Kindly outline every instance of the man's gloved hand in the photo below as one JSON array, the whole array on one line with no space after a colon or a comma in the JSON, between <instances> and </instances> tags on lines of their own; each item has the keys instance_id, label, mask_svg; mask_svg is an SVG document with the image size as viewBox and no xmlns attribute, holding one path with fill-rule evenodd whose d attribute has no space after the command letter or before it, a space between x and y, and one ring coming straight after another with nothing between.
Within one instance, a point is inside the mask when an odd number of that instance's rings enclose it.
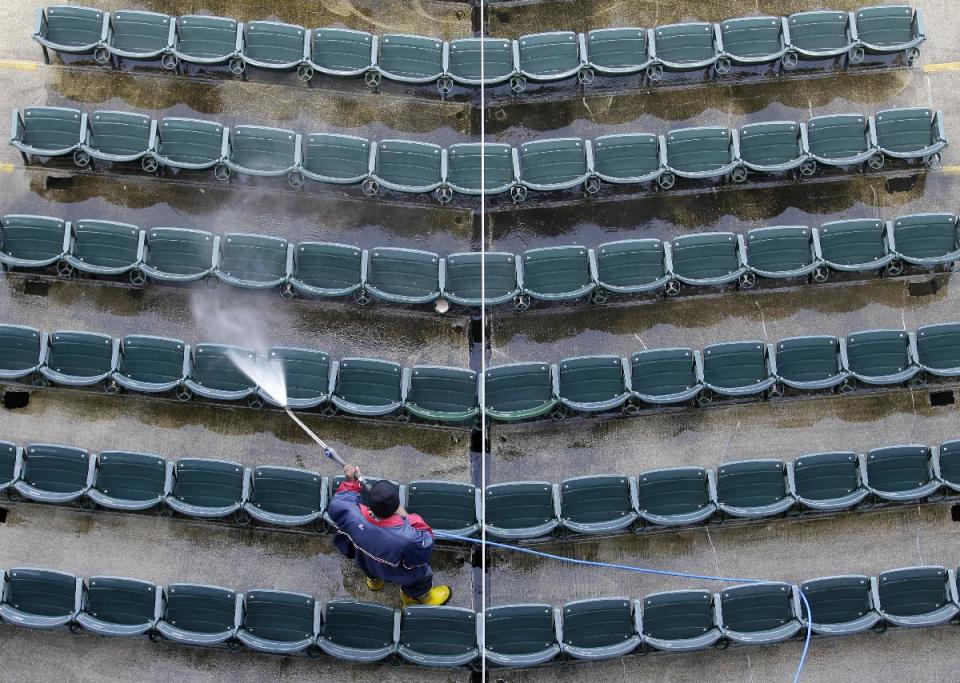
<instances>
[{"instance_id":1,"label":"man's gloved hand","mask_svg":"<svg viewBox=\"0 0 960 683\"><path fill-rule=\"evenodd\" d=\"M358 467L354 465L345 465L343 469L344 474L347 479L352 479L359 480L360 476L360 471Z\"/></svg>"}]
</instances>

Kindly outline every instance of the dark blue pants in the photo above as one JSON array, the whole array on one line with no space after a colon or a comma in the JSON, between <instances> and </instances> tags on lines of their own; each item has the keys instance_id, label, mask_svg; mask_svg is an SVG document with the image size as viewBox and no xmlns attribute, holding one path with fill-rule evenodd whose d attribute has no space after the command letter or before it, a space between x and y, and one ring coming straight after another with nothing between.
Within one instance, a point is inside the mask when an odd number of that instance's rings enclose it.
<instances>
[{"instance_id":1,"label":"dark blue pants","mask_svg":"<svg viewBox=\"0 0 960 683\"><path fill-rule=\"evenodd\" d=\"M400 585L402 591L406 596L414 598L420 598L427 594L432 588L432 571L428 571L427 575L417 578L412 578L409 582L391 581ZM355 549L352 544L345 548L338 548L342 554L349 559L353 559L361 571L370 578L377 578L369 576L359 560Z\"/></svg>"}]
</instances>

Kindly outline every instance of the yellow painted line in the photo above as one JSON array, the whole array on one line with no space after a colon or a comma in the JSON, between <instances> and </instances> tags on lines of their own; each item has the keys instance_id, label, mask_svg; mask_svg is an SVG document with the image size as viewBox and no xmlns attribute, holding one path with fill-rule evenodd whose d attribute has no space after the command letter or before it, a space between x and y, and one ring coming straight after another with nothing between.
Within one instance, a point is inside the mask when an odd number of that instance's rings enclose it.
<instances>
[{"instance_id":1,"label":"yellow painted line","mask_svg":"<svg viewBox=\"0 0 960 683\"><path fill-rule=\"evenodd\" d=\"M950 62L946 63L942 63L928 64L923 66L923 71L926 73L947 72L954 71L960 71L960 62Z\"/></svg>"},{"instance_id":2,"label":"yellow painted line","mask_svg":"<svg viewBox=\"0 0 960 683\"><path fill-rule=\"evenodd\" d=\"M954 174L960 174L960 165L944 165L940 170L945 173Z\"/></svg>"},{"instance_id":3,"label":"yellow painted line","mask_svg":"<svg viewBox=\"0 0 960 683\"><path fill-rule=\"evenodd\" d=\"M34 71L39 67L39 63L23 60L0 59L0 70Z\"/></svg>"},{"instance_id":4,"label":"yellow painted line","mask_svg":"<svg viewBox=\"0 0 960 683\"><path fill-rule=\"evenodd\" d=\"M4 162L0 162L0 172L7 173L12 173L15 168L13 164Z\"/></svg>"}]
</instances>

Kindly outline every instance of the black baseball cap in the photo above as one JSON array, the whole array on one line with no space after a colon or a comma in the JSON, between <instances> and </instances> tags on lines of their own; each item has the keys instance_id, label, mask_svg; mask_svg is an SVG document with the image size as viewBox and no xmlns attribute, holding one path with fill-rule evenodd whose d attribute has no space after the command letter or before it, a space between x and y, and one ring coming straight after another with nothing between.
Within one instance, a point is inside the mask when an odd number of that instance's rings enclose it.
<instances>
[{"instance_id":1,"label":"black baseball cap","mask_svg":"<svg viewBox=\"0 0 960 683\"><path fill-rule=\"evenodd\" d=\"M369 508L376 517L383 519L389 517L395 513L400 506L399 488L394 484L387 480L380 480L373 484L368 491Z\"/></svg>"}]
</instances>

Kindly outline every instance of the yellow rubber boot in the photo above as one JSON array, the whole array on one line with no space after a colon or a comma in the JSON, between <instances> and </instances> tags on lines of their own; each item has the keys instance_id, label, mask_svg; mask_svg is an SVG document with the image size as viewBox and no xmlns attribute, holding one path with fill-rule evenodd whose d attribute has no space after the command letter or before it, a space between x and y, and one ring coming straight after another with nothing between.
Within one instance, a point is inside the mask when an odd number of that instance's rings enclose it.
<instances>
[{"instance_id":1,"label":"yellow rubber boot","mask_svg":"<svg viewBox=\"0 0 960 683\"><path fill-rule=\"evenodd\" d=\"M443 605L448 602L452 594L450 587L446 585L434 586L427 594L418 598L414 598L410 597L405 594L401 594L403 606L409 606L418 604L422 605L437 606Z\"/></svg>"},{"instance_id":2,"label":"yellow rubber boot","mask_svg":"<svg viewBox=\"0 0 960 683\"><path fill-rule=\"evenodd\" d=\"M366 581L367 588L371 591L376 592L381 590L384 588L385 584L384 580L368 577L367 576Z\"/></svg>"}]
</instances>

